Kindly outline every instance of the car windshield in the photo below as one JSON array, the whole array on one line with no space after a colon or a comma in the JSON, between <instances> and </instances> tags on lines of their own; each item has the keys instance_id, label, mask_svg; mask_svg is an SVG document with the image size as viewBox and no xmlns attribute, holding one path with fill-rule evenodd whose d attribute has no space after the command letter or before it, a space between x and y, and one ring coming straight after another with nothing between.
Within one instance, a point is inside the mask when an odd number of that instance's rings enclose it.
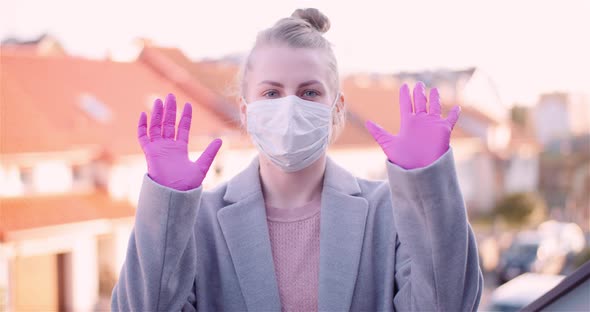
<instances>
[{"instance_id":1,"label":"car windshield","mask_svg":"<svg viewBox=\"0 0 590 312\"><path fill-rule=\"evenodd\" d=\"M530 260L535 258L536 257L539 246L538 244L513 244L510 248L508 252L510 258L514 258Z\"/></svg>"},{"instance_id":2,"label":"car windshield","mask_svg":"<svg viewBox=\"0 0 590 312\"><path fill-rule=\"evenodd\" d=\"M518 311L523 307L520 305L511 304L505 303L496 303L489 307L489 311L498 312L509 312Z\"/></svg>"}]
</instances>

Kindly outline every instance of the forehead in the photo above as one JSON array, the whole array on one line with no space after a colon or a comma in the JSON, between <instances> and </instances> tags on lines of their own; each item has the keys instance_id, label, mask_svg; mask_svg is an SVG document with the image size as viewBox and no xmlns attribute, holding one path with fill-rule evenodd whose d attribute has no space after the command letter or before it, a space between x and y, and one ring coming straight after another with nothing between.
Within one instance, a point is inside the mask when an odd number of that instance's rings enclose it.
<instances>
[{"instance_id":1,"label":"forehead","mask_svg":"<svg viewBox=\"0 0 590 312\"><path fill-rule=\"evenodd\" d=\"M284 46L265 45L256 47L251 56L247 79L251 82L255 83L265 80L270 80L282 83L286 85L291 83L296 84L301 82L315 79L327 84L328 74L328 68L324 53L320 49L306 48L295 48Z\"/></svg>"}]
</instances>

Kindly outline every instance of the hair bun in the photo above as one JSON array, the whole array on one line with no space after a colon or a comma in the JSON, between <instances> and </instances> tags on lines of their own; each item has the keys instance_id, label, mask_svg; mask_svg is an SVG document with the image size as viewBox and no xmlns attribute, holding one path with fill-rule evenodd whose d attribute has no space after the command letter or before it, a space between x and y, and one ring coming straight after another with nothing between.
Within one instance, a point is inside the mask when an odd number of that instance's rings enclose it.
<instances>
[{"instance_id":1,"label":"hair bun","mask_svg":"<svg viewBox=\"0 0 590 312\"><path fill-rule=\"evenodd\" d=\"M307 22L316 30L321 33L326 33L330 27L330 23L328 17L322 13L318 9L312 8L308 8L304 9L298 9L293 12L291 16L295 18L301 19Z\"/></svg>"}]
</instances>

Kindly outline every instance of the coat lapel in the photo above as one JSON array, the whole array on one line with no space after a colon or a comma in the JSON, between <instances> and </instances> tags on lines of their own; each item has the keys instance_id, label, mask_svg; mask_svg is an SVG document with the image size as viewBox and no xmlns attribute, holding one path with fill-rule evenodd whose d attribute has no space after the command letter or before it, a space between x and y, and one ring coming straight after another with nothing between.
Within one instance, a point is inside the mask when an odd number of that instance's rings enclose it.
<instances>
[{"instance_id":1,"label":"coat lapel","mask_svg":"<svg viewBox=\"0 0 590 312\"><path fill-rule=\"evenodd\" d=\"M329 157L327 161L322 196L322 203L320 221L320 253L319 286L319 311L349 311L351 304L357 277L368 209L368 203L363 197L351 196L360 194L361 190L355 178L348 172L334 163Z\"/></svg>"},{"instance_id":2,"label":"coat lapel","mask_svg":"<svg viewBox=\"0 0 590 312\"><path fill-rule=\"evenodd\" d=\"M321 311L349 311L356 282L368 208L368 202L362 197L353 196L361 193L359 185L351 174L337 165L328 156L323 186L321 204L320 227L319 309ZM224 199L229 205L219 210L217 217L227 244L247 307L249 311L281 311L281 306L269 236L263 197L259 177L259 163L256 157L247 168L229 181Z\"/></svg>"},{"instance_id":3,"label":"coat lapel","mask_svg":"<svg viewBox=\"0 0 590 312\"><path fill-rule=\"evenodd\" d=\"M227 244L247 307L248 311L280 311L281 307L270 242L263 196L260 187L258 165L258 161L256 158L247 168L229 182L224 198L227 202L234 203L219 210L217 214L218 220Z\"/></svg>"}]
</instances>

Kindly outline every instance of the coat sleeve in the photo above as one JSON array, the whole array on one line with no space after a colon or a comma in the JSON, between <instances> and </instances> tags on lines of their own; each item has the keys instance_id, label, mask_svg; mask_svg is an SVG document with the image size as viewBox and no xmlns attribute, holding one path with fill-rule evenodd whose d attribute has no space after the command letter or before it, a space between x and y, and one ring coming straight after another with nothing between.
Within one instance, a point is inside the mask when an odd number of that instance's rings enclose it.
<instances>
[{"instance_id":1,"label":"coat sleeve","mask_svg":"<svg viewBox=\"0 0 590 312\"><path fill-rule=\"evenodd\" d=\"M202 187L186 191L180 191L158 184L146 174L144 175L134 226L129 239L125 261L120 272L119 279L112 292L111 311L194 311L194 285L196 273L196 250L194 228L202 191Z\"/></svg>"},{"instance_id":2,"label":"coat sleeve","mask_svg":"<svg viewBox=\"0 0 590 312\"><path fill-rule=\"evenodd\" d=\"M394 222L397 229L394 283L394 310L399 311L477 311L483 287L483 276L479 265L477 248L474 234L468 221L464 202L457 180L452 149L450 149L433 163L426 167L407 170L387 161L388 177L392 195Z\"/></svg>"}]
</instances>

